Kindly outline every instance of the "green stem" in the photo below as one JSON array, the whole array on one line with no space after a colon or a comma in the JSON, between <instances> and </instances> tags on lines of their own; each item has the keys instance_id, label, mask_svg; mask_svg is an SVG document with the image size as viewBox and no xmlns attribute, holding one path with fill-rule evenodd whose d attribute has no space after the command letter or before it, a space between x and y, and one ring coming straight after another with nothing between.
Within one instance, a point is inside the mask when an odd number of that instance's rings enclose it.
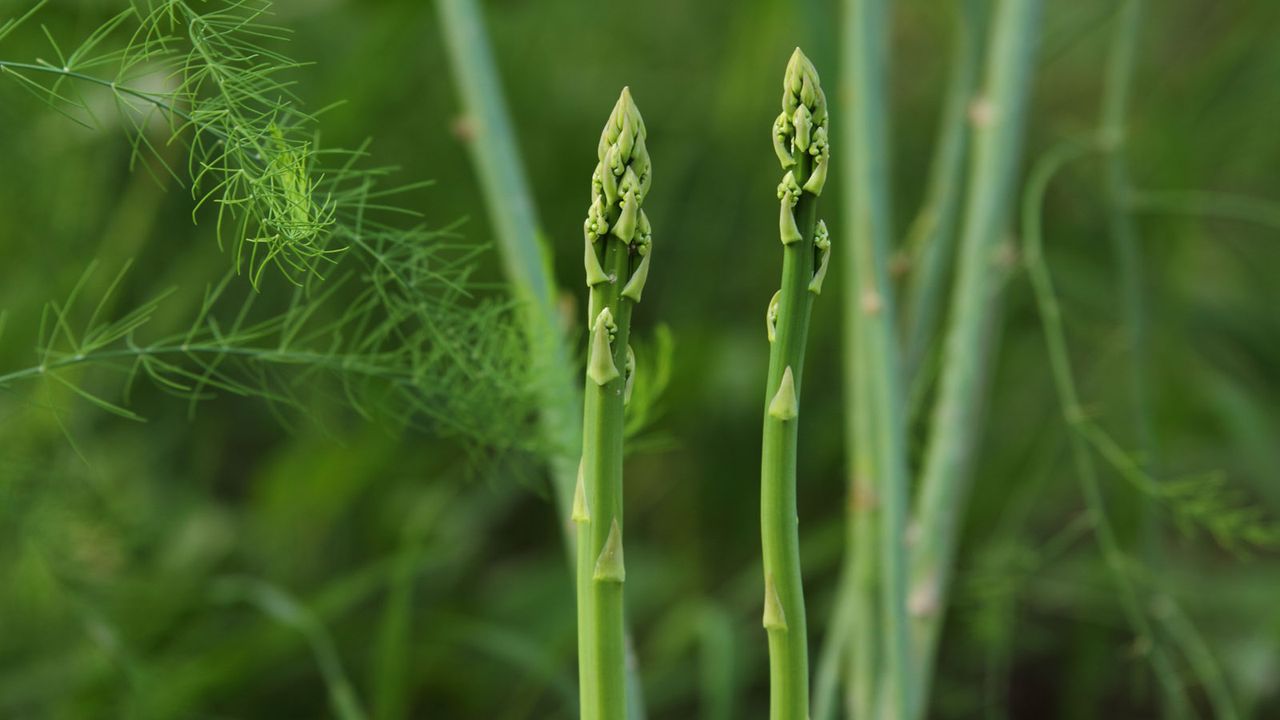
<instances>
[{"instance_id":1,"label":"green stem","mask_svg":"<svg viewBox=\"0 0 1280 720\"><path fill-rule=\"evenodd\" d=\"M799 401L802 396L803 364L813 298L821 290L820 254L824 261L829 246L824 227L818 222L817 205L828 163L826 135L827 107L815 68L797 47L789 63L784 81L783 112L775 123L775 147L787 173L778 191L781 199L780 230L784 249L781 287L769 308L770 356L764 403L761 476L761 532L765 591L763 624L768 638L770 673L770 720L809 720L809 680L807 627L802 584L796 495Z\"/></svg>"},{"instance_id":2,"label":"green stem","mask_svg":"<svg viewBox=\"0 0 1280 720\"><path fill-rule=\"evenodd\" d=\"M1103 166L1108 231L1112 241L1119 272L1119 297L1122 321L1129 345L1126 381L1141 468L1147 469L1151 467L1155 445L1150 408L1150 395L1147 379L1150 358L1143 287L1144 268L1137 227L1124 202L1131 184L1125 158L1128 108L1143 5L1142 0L1127 0L1120 8L1111 43L1105 78L1098 136L1105 152ZM1138 501L1137 541L1149 558L1156 552L1155 523L1150 503Z\"/></svg>"},{"instance_id":3,"label":"green stem","mask_svg":"<svg viewBox=\"0 0 1280 720\"><path fill-rule=\"evenodd\" d=\"M620 720L626 718L625 663L622 606L622 582L612 577L600 579L596 573L614 527L620 535L623 527L622 496L623 425L624 417L623 399L625 379L621 375L603 385L588 377L584 402L583 486L590 519L579 523L578 538L579 647L582 718L597 720ZM618 282L609 282L591 290L590 315L597 318L605 308L616 317L616 336L610 350L615 369L625 367L631 302L620 301ZM628 251L622 243L613 242L607 248L603 265L607 274L622 278L627 276Z\"/></svg>"},{"instance_id":4,"label":"green stem","mask_svg":"<svg viewBox=\"0 0 1280 720\"><path fill-rule=\"evenodd\" d=\"M889 190L887 61L888 9L886 0L847 0L843 48L842 136L849 151L843 163L844 201L852 214L846 230L852 252L845 255L847 328L853 335L847 342L863 360L845 359L855 372L852 382L863 391L854 395L854 446L857 453L871 455L869 488L852 492L871 498L878 511L877 548L879 614L864 614L864 623L875 617L879 623L859 628L860 639L879 636L876 661L881 677L875 684L884 694L874 702L892 717L907 717L911 711L909 634L906 610L906 508L909 483L905 448L904 401L896 335L894 294L888 268L892 234ZM864 660L854 682L869 688L871 668ZM855 502L853 507L867 509L867 502Z\"/></svg>"},{"instance_id":5,"label":"green stem","mask_svg":"<svg viewBox=\"0 0 1280 720\"><path fill-rule=\"evenodd\" d=\"M1240 714L1217 660L1193 622L1171 597L1162 596L1155 599L1155 615L1166 631L1182 649L1189 665L1199 680L1213 710L1213 716L1219 720L1238 720Z\"/></svg>"},{"instance_id":6,"label":"green stem","mask_svg":"<svg viewBox=\"0 0 1280 720\"><path fill-rule=\"evenodd\" d=\"M984 23L985 9L981 0L963 0L956 7L956 31L949 79L930 171L925 201L913 223L906 243L913 262L904 298L905 321L904 378L912 385L912 397L923 395L920 369L934 341L938 318L953 262L964 180L964 161L967 154L969 109L976 90L982 55L981 29Z\"/></svg>"},{"instance_id":7,"label":"green stem","mask_svg":"<svg viewBox=\"0 0 1280 720\"><path fill-rule=\"evenodd\" d=\"M571 539L569 518L580 452L580 397L572 376L572 365L556 303L556 289L546 250L540 239L540 224L481 17L474 0L439 0L438 7L457 88L465 110L473 139L468 145L486 200L504 273L520 305L530 345L530 360L556 382L547 382L539 424L555 450L551 459L553 488L567 536Z\"/></svg>"},{"instance_id":8,"label":"green stem","mask_svg":"<svg viewBox=\"0 0 1280 720\"><path fill-rule=\"evenodd\" d=\"M837 720L839 704L837 700L841 683L841 672L847 664L853 637L853 606L845 600L852 592L849 587L854 581L851 559L846 557L841 569L830 623L826 630L814 675L813 710L811 720Z\"/></svg>"},{"instance_id":9,"label":"green stem","mask_svg":"<svg viewBox=\"0 0 1280 720\"><path fill-rule=\"evenodd\" d=\"M952 315L944 349L946 362L941 379L913 522L919 529L911 560L912 642L919 671L914 695L921 699L916 717L924 712L929 694L937 643L944 617L958 536L971 480L974 451L979 435L998 283L994 250L1008 222L1017 177L1018 161L1034 67L1042 0L1002 0L994 16L983 92L974 109L974 136L958 271L951 301Z\"/></svg>"},{"instance_id":10,"label":"green stem","mask_svg":"<svg viewBox=\"0 0 1280 720\"><path fill-rule=\"evenodd\" d=\"M1127 204L1132 211L1138 212L1180 214L1200 214L1219 218L1252 223L1280 231L1280 204L1270 200L1242 195L1205 191L1137 191L1129 190Z\"/></svg>"},{"instance_id":11,"label":"green stem","mask_svg":"<svg viewBox=\"0 0 1280 720\"><path fill-rule=\"evenodd\" d=\"M880 518L873 479L876 475L870 436L870 403L857 399L869 395L870 377L865 368L865 353L857 344L857 327L851 332L846 332L846 357L852 356L854 378L845 385L855 398L845 406L853 406L852 430L853 472L850 488L847 535L851 544L853 572L852 592L846 601L851 607L852 620L846 706L851 716L858 719L875 717L880 681L881 638L877 632L878 601L880 576L876 553L876 539L880 531ZM846 322L860 323L855 312L848 310L855 298L845 297Z\"/></svg>"},{"instance_id":12,"label":"green stem","mask_svg":"<svg viewBox=\"0 0 1280 720\"><path fill-rule=\"evenodd\" d=\"M794 384L794 394L797 399L802 391L802 371L812 298L807 288L814 271L811 244L816 223L816 198L806 193L796 205L797 222L805 239L788 246L784 251L781 294L779 298L776 336L770 353L763 438L761 497L762 542L767 593L775 593L786 623L767 628L770 658L771 716L772 720L805 720L808 716L808 660L807 629L800 563L796 498L797 428L796 418L782 419L768 413L788 370Z\"/></svg>"}]
</instances>

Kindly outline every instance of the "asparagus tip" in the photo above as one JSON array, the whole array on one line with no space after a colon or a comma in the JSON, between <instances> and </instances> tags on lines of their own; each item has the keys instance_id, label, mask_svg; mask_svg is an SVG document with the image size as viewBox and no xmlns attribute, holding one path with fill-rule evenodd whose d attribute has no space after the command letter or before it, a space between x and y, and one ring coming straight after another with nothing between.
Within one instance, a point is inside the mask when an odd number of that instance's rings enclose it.
<instances>
[{"instance_id":1,"label":"asparagus tip","mask_svg":"<svg viewBox=\"0 0 1280 720\"><path fill-rule=\"evenodd\" d=\"M798 74L805 65L812 67L812 64L804 53L801 47L796 46L788 61L787 76L789 77L794 73Z\"/></svg>"}]
</instances>

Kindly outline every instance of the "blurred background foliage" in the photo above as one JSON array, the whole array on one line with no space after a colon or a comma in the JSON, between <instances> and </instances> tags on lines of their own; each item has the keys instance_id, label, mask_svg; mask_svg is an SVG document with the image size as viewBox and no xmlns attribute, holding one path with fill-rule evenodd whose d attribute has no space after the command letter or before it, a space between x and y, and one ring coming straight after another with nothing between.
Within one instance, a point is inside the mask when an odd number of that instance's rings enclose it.
<instances>
[{"instance_id":1,"label":"blurred background foliage","mask_svg":"<svg viewBox=\"0 0 1280 720\"><path fill-rule=\"evenodd\" d=\"M322 717L357 703L376 718L567 718L575 715L573 592L554 509L534 450L496 452L317 405L280 413L260 399L223 396L195 406L138 383L128 401L145 423L110 415L51 382L5 387L0 402L0 709L2 717ZM767 689L764 636L759 626L758 441L765 361L763 312L777 281L775 160L768 143L782 64L800 43L828 78L835 76L835 2L775 0L620 3L494 0L483 5L569 318L581 315L581 233L598 131L620 87L629 84L645 116L657 177L648 200L658 254L635 328L642 340L666 322L675 341L672 377L653 436L627 461L628 604L651 717L759 717ZM1083 519L1034 305L1023 273L1008 282L1002 336L935 698L936 717L1155 717L1153 691ZM41 306L65 296L95 259L94 293L133 258L117 304L124 309L177 285L152 323L182 329L202 288L227 272L206 212L193 228L189 194L130 165L130 148L107 110L95 130L72 125L10 81L0 86L0 302L7 315L0 353L3 372L32 366ZM1193 202L1141 213L1152 352L1149 376L1160 477L1221 473L1246 502L1280 516L1280 226L1220 219ZM345 100L320 117L326 145L351 147L372 136L372 162L400 166L399 181L436 180L402 201L477 245L491 241L433 5L413 0L276 0L274 21L294 32L288 53L313 64L292 73L312 110ZM1226 192L1279 200L1280 4L1265 0L1151 2L1141 38L1128 148L1134 184L1141 190ZM1163 614L1163 633L1192 633L1218 663L1245 717L1280 717L1280 558L1273 551L1227 552L1203 535L1180 533L1157 508L1163 530L1152 572L1180 610ZM1049 191L1045 235L1088 412L1131 449L1116 272L1106 234L1100 165L1076 163ZM802 442L800 509L812 632L822 637L842 551L845 490L836 291L816 303ZM936 2L895 2L892 153L897 237L903 236L922 195L946 69L950 16ZM1027 149L1028 161L1062 139L1086 139L1095 128L1112 1L1049 2ZM59 40L73 45L123 6L108 0L55 0L36 18ZM47 57L47 42L31 23L0 44L1 59ZM1109 472L1117 522L1132 533L1140 502ZM485 252L476 277L500 298L498 262ZM2 0L0 19L25 13L29 0ZM841 210L828 201L822 214L837 229Z\"/></svg>"}]
</instances>

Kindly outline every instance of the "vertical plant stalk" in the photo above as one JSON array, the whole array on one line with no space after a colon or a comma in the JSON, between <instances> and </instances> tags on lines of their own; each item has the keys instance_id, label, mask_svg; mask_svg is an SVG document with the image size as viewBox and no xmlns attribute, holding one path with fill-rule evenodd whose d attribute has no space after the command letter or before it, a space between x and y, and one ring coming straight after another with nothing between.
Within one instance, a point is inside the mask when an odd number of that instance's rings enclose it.
<instances>
[{"instance_id":1,"label":"vertical plant stalk","mask_svg":"<svg viewBox=\"0 0 1280 720\"><path fill-rule=\"evenodd\" d=\"M788 62L783 84L782 111L773 125L774 147L785 173L777 192L781 202L779 228L783 249L782 285L771 301L766 314L767 333L771 345L764 409L761 482L761 528L764 577L763 625L768 637L770 665L770 720L809 720L808 643L800 561L796 492L799 402L801 395L804 354L813 299L821 290L830 254L830 239L825 226L817 217L817 202L827 178L829 159L827 103L815 68L798 47Z\"/></svg>"},{"instance_id":2,"label":"vertical plant stalk","mask_svg":"<svg viewBox=\"0 0 1280 720\"><path fill-rule=\"evenodd\" d=\"M846 257L846 344L857 357L846 357L855 389L853 413L854 451L867 458L862 462L869 476L856 471L852 506L854 542L876 548L876 553L852 548L864 588L869 578L868 562L876 563L874 588L878 589L878 613L861 607L854 613L864 619L855 643L878 637L875 655L854 659L852 683L864 712L873 705L890 717L907 717L911 711L909 633L906 609L906 510L909 481L905 445L905 405L895 323L895 298L888 268L892 237L889 189L888 52L885 43L890 31L887 0L847 0L844 27L843 81L841 126L848 149L844 163L844 201L852 216L847 231L852 252ZM878 519L872 529L856 527L867 524L873 507ZM854 598L860 605L868 602L865 591Z\"/></svg>"},{"instance_id":3,"label":"vertical plant stalk","mask_svg":"<svg viewBox=\"0 0 1280 720\"><path fill-rule=\"evenodd\" d=\"M1098 135L1104 153L1103 174L1106 203L1107 228L1113 245L1119 274L1119 303L1128 346L1126 374L1130 407L1141 467L1146 470L1151 462L1155 444L1153 435L1147 374L1150 367L1143 286L1144 271L1138 229L1125 204L1131 182L1125 157L1129 105L1138 39L1143 13L1143 0L1126 0L1119 8L1108 54ZM1140 504L1136 542L1148 556L1155 552L1154 519L1150 502Z\"/></svg>"},{"instance_id":4,"label":"vertical plant stalk","mask_svg":"<svg viewBox=\"0 0 1280 720\"><path fill-rule=\"evenodd\" d=\"M881 677L882 640L877 620L880 615L880 579L877 538L881 530L880 513L876 499L874 453L872 437L871 403L864 400L871 393L865 348L859 340L863 321L855 310L857 293L853 270L846 268L845 299L845 363L854 377L846 377L846 407L852 408L853 417L848 422L852 436L852 476L849 493L847 540L853 574L850 597L841 600L851 606L851 637L846 689L846 705L850 718L875 718Z\"/></svg>"},{"instance_id":5,"label":"vertical plant stalk","mask_svg":"<svg viewBox=\"0 0 1280 720\"><path fill-rule=\"evenodd\" d=\"M853 592L848 586L853 582L852 559L846 556L841 567L836 593L836 601L832 609L831 618L824 634L814 675L813 706L810 720L837 720L839 707L838 698L842 682L841 674L847 666L852 643L852 605L845 600Z\"/></svg>"},{"instance_id":6,"label":"vertical plant stalk","mask_svg":"<svg viewBox=\"0 0 1280 720\"><path fill-rule=\"evenodd\" d=\"M524 315L532 362L545 371L547 381L539 424L556 451L551 459L553 487L567 532L578 462L581 437L579 395L572 377L572 364L557 311L553 276L539 232L540 224L485 31L475 0L438 0L438 8L457 89L464 105L471 141L467 144L485 196L503 270Z\"/></svg>"},{"instance_id":7,"label":"vertical plant stalk","mask_svg":"<svg viewBox=\"0 0 1280 720\"><path fill-rule=\"evenodd\" d=\"M556 287L533 196L530 189L484 25L475 0L438 0L438 8L456 85L466 111L472 142L467 144L478 175L494 229L503 270L524 315L530 360L544 379L539 428L553 448L550 463L552 487L571 562L576 566L576 532L570 517L581 457L582 425L582 396L574 379L573 362L556 302ZM645 712L634 662L627 663L629 720L644 720Z\"/></svg>"},{"instance_id":8,"label":"vertical plant stalk","mask_svg":"<svg viewBox=\"0 0 1280 720\"><path fill-rule=\"evenodd\" d=\"M625 405L634 369L634 356L628 344L632 307L640 301L648 273L651 254L651 228L641 206L651 184L651 167L646 145L646 128L628 89L624 88L602 133L598 148L598 163L592 177L592 200L584 226L584 265L590 294L589 311L590 333L584 397L582 464L575 491L571 517L578 527L577 580L581 716L588 720L623 720L627 719L626 664L623 606L624 561L623 548L623 446Z\"/></svg>"},{"instance_id":9,"label":"vertical plant stalk","mask_svg":"<svg viewBox=\"0 0 1280 720\"><path fill-rule=\"evenodd\" d=\"M934 341L938 319L954 260L958 221L963 194L965 161L968 151L968 112L976 90L981 65L982 47L981 34L985 12L982 0L961 0L955 7L955 35L950 72L924 203L914 220L906 242L912 263L904 298L904 376L913 397L924 395L921 368Z\"/></svg>"},{"instance_id":10,"label":"vertical plant stalk","mask_svg":"<svg viewBox=\"0 0 1280 720\"><path fill-rule=\"evenodd\" d=\"M979 440L997 292L1000 286L994 252L1007 227L1034 68L1042 0L1001 0L992 26L983 92L972 109L974 136L958 271L952 294L950 323L945 343L945 360L912 524L918 529L911 558L910 605L914 654L919 671L915 696L921 699L916 716L924 712L929 694L938 638L945 613L960 526L969 493L975 445Z\"/></svg>"}]
</instances>

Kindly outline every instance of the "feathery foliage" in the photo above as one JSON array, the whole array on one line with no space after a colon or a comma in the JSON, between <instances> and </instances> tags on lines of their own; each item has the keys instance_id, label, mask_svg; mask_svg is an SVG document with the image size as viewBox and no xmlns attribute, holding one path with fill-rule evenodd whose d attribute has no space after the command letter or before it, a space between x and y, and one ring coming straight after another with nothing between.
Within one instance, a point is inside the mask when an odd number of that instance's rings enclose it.
<instances>
[{"instance_id":1,"label":"feathery foliage","mask_svg":"<svg viewBox=\"0 0 1280 720\"><path fill-rule=\"evenodd\" d=\"M126 406L130 389L140 377L195 406L222 393L264 398L279 410L305 411L326 397L335 407L348 408L363 417L499 447L521 446L527 418L503 408L505 402L523 400L521 361L512 342L514 330L505 320L507 309L499 304L460 306L450 299L451 285L432 285L430 274L407 257L380 256L387 267L372 269L376 282L360 288L361 274L352 272L326 281L313 292L295 288L282 311L257 312L254 293L236 302L230 276L205 290L193 323L185 331L147 335L146 327L172 293L161 294L113 320L103 319L101 309L113 299L108 292L92 308L79 296L92 267L64 301L51 303L43 313L35 365L0 374L0 388L16 387L24 381L41 381L63 386L86 401L130 420L144 419ZM122 392L104 387L107 375L115 375Z\"/></svg>"},{"instance_id":2,"label":"feathery foliage","mask_svg":"<svg viewBox=\"0 0 1280 720\"><path fill-rule=\"evenodd\" d=\"M53 60L39 58L32 62L0 60L0 72L75 122L90 127L99 124L94 93L107 93L124 125L135 163L157 158L168 176L191 187L197 209L212 205L220 241L232 248L235 267L258 285L267 267L275 267L297 284L306 276L320 274L342 249L334 194L353 178L336 153L320 149L314 136L315 115L303 109L288 74L302 65L274 48L289 36L286 30L266 22L270 0L137 0L67 52L49 35ZM164 164L161 146L182 143L189 151L185 171ZM47 3L43 0L26 15L7 25L0 39Z\"/></svg>"},{"instance_id":3,"label":"feathery foliage","mask_svg":"<svg viewBox=\"0 0 1280 720\"><path fill-rule=\"evenodd\" d=\"M535 447L526 437L534 380L520 354L510 306L481 296L470 276L482 247L451 240L449 231L432 230L401 204L404 194L427 184L386 186L392 167L362 168L368 144L351 151L319 149L313 116L302 110L286 74L301 64L271 48L288 34L264 21L270 3L253 0L213 0L203 3L169 0L134 6L110 19L68 54L50 37L58 62L0 63L5 74L82 125L99 121L84 88L108 90L127 129L135 162L164 167L157 143L181 142L189 152L188 178L195 191L197 217L206 202L216 205L218 233L236 248L235 273L246 271L257 287L267 266L277 266L293 285L285 297L259 301L251 291L241 300L230 275L206 290L187 329L148 336L144 328L170 296L164 293L113 319L113 291L122 283L123 271L96 302L81 296L92 267L64 301L46 308L37 340L37 364L0 375L0 387L36 378L64 386L87 401L122 416L141 419L110 391L85 379L81 365L119 373L126 393L139 376L194 404L219 392L264 397L276 407L300 410L323 397L362 416L495 447Z\"/></svg>"}]
</instances>

